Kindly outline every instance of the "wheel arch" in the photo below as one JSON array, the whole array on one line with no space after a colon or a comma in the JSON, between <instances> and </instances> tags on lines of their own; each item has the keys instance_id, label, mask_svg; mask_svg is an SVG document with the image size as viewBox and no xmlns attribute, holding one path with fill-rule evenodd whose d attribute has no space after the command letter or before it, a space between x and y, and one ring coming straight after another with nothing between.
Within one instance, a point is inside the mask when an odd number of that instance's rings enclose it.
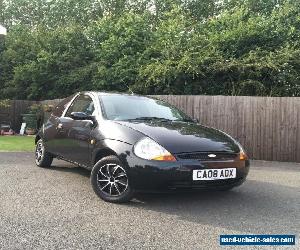
<instances>
[{"instance_id":1,"label":"wheel arch","mask_svg":"<svg viewBox=\"0 0 300 250\"><path fill-rule=\"evenodd\" d=\"M93 166L95 164L101 159L108 156L113 155L118 157L117 153L111 149L107 147L105 148L99 149L95 152L93 157L92 162Z\"/></svg>"},{"instance_id":2,"label":"wheel arch","mask_svg":"<svg viewBox=\"0 0 300 250\"><path fill-rule=\"evenodd\" d=\"M37 143L41 138L41 137L38 133L35 138L35 144L37 144Z\"/></svg>"},{"instance_id":3,"label":"wheel arch","mask_svg":"<svg viewBox=\"0 0 300 250\"><path fill-rule=\"evenodd\" d=\"M131 149L132 145L125 142L114 140L109 139L105 139L105 140L98 142L100 144L96 144L96 146L94 150L93 150L91 162L93 166L95 164L104 157L108 156L113 155L119 158L119 159L123 164L127 166L127 158L130 154Z\"/></svg>"}]
</instances>

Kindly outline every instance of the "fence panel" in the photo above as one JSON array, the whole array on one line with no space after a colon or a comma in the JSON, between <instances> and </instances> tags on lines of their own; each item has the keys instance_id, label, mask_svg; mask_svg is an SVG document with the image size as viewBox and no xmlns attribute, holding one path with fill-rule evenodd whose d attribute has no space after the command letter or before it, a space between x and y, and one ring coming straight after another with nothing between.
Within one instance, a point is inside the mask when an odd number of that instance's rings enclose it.
<instances>
[{"instance_id":1,"label":"fence panel","mask_svg":"<svg viewBox=\"0 0 300 250\"><path fill-rule=\"evenodd\" d=\"M300 162L300 98L294 97L255 97L233 96L184 96L160 95L155 97L165 100L181 109L194 118L199 119L201 124L221 129L239 140L253 159ZM15 100L10 102L10 107L0 107L0 123L6 121L10 121L14 129L18 132L21 124L21 115L33 104L38 102L32 101ZM58 99L39 102L42 104L50 104L55 106L60 100Z\"/></svg>"},{"instance_id":2,"label":"fence panel","mask_svg":"<svg viewBox=\"0 0 300 250\"><path fill-rule=\"evenodd\" d=\"M198 118L203 125L214 127L222 130L239 140L253 159L300 162L300 117L300 98L294 97L255 97L233 96L165 96L161 95L156 97L167 101L185 111L194 118Z\"/></svg>"},{"instance_id":3,"label":"fence panel","mask_svg":"<svg viewBox=\"0 0 300 250\"><path fill-rule=\"evenodd\" d=\"M31 105L38 103L37 101L19 100L12 100L10 101L9 102L9 107L4 106L0 106L0 123L10 123L11 127L17 132L19 132L21 126L22 120L22 114L26 113L26 112Z\"/></svg>"}]
</instances>

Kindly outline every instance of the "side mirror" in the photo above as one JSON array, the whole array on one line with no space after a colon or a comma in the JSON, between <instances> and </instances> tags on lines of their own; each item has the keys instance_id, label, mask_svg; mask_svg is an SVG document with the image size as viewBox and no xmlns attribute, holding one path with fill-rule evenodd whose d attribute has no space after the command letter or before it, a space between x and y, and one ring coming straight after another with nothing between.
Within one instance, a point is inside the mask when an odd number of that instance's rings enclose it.
<instances>
[{"instance_id":1,"label":"side mirror","mask_svg":"<svg viewBox=\"0 0 300 250\"><path fill-rule=\"evenodd\" d=\"M94 124L96 121L95 117L87 114L83 112L72 112L70 116L71 116L72 119L77 120L89 120L93 122Z\"/></svg>"}]
</instances>

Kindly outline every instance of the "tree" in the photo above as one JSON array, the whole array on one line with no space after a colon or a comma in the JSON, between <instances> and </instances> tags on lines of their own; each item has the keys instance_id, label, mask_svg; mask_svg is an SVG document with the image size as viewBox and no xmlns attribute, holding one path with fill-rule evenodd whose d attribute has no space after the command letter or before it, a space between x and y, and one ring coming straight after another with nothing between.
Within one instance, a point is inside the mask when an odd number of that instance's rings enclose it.
<instances>
[{"instance_id":1,"label":"tree","mask_svg":"<svg viewBox=\"0 0 300 250\"><path fill-rule=\"evenodd\" d=\"M80 90L89 90L126 91L130 89L143 94L181 94L300 96L300 62L299 58L300 44L300 2L289 0L227 0L223 1L211 0L110 0L22 0L8 1L0 0L0 21L8 27L8 35L0 46L0 95L4 98L37 99L48 99L66 96Z\"/></svg>"}]
</instances>

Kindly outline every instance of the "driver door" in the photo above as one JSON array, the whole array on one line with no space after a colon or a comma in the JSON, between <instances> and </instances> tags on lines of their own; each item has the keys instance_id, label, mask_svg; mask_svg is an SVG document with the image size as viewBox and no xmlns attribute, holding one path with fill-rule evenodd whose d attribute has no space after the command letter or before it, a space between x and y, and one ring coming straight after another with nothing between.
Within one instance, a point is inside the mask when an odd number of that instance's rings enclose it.
<instances>
[{"instance_id":1,"label":"driver door","mask_svg":"<svg viewBox=\"0 0 300 250\"><path fill-rule=\"evenodd\" d=\"M71 118L71 112L83 112L89 115L95 115L95 107L94 103L92 99L89 95L79 95L73 102L62 119L63 119L62 125L64 133L66 137L65 139L66 141L64 153L65 158L74 162L87 166L90 164L91 157L91 143L90 145L91 137L91 133L94 128L94 125L92 121L84 120L75 120Z\"/></svg>"}]
</instances>

